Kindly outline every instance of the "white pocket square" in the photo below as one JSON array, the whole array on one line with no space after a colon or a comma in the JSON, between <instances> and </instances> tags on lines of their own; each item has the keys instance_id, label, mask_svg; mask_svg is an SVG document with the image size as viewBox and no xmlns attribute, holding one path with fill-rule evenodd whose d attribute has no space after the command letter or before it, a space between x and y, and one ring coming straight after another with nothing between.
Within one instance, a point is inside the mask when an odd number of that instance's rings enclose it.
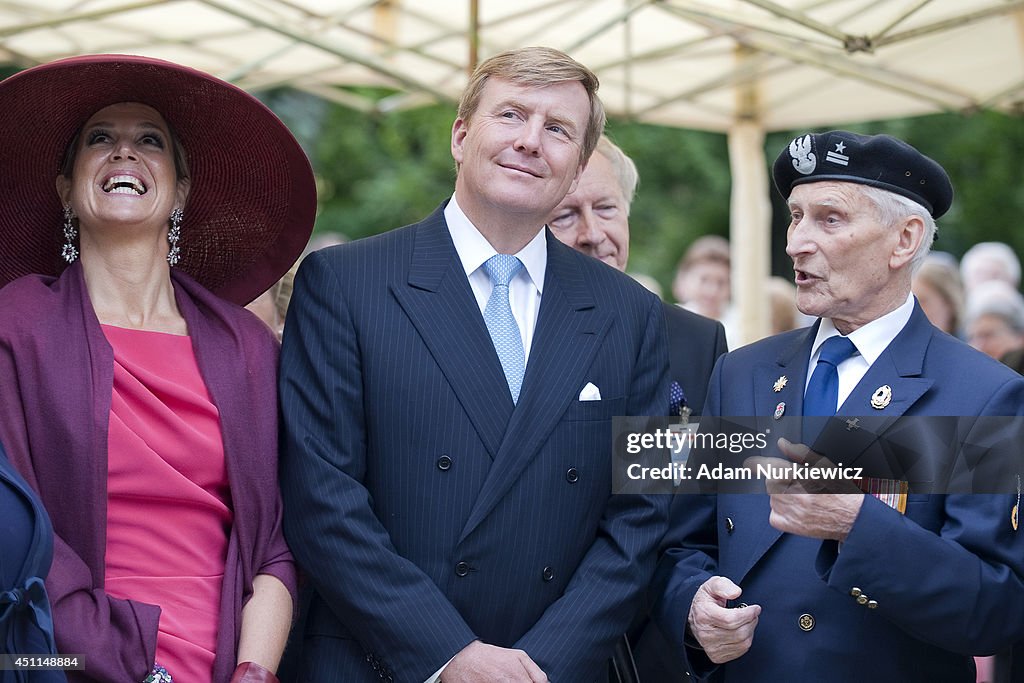
<instances>
[{"instance_id":1,"label":"white pocket square","mask_svg":"<svg viewBox=\"0 0 1024 683\"><path fill-rule=\"evenodd\" d=\"M579 401L601 401L600 389L592 383L588 382L581 391L578 398Z\"/></svg>"}]
</instances>

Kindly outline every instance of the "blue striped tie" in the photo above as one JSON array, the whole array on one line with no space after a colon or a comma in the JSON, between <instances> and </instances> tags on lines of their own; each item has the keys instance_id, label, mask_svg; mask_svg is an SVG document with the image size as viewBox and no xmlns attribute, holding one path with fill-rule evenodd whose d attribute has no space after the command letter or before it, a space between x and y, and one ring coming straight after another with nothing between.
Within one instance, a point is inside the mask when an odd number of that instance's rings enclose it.
<instances>
[{"instance_id":1,"label":"blue striped tie","mask_svg":"<svg viewBox=\"0 0 1024 683\"><path fill-rule=\"evenodd\" d=\"M516 256L504 254L496 254L486 261L483 266L492 283L492 290L484 311L483 317L504 372L513 401L517 404L525 370L525 353L520 331L511 309L509 299L509 282L524 265Z\"/></svg>"}]
</instances>

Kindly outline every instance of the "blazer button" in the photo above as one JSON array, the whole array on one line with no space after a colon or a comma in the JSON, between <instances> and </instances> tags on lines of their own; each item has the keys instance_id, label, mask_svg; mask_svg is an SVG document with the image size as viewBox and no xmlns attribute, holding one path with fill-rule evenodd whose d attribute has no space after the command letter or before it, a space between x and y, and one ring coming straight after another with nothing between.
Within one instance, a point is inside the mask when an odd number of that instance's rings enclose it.
<instances>
[{"instance_id":1,"label":"blazer button","mask_svg":"<svg viewBox=\"0 0 1024 683\"><path fill-rule=\"evenodd\" d=\"M575 467L569 468L566 473L566 480L570 483L576 483L579 479L579 475L577 469Z\"/></svg>"},{"instance_id":2,"label":"blazer button","mask_svg":"<svg viewBox=\"0 0 1024 683\"><path fill-rule=\"evenodd\" d=\"M870 609L877 609L878 605L878 602L874 600L869 600L867 604L867 608Z\"/></svg>"},{"instance_id":3,"label":"blazer button","mask_svg":"<svg viewBox=\"0 0 1024 683\"><path fill-rule=\"evenodd\" d=\"M542 577L545 582L549 582L554 579L554 573L553 569L549 566L548 566L543 569L542 573Z\"/></svg>"},{"instance_id":4,"label":"blazer button","mask_svg":"<svg viewBox=\"0 0 1024 683\"><path fill-rule=\"evenodd\" d=\"M862 590L858 587L852 587L850 591L850 595L855 598L860 597L862 594Z\"/></svg>"},{"instance_id":5,"label":"blazer button","mask_svg":"<svg viewBox=\"0 0 1024 683\"><path fill-rule=\"evenodd\" d=\"M733 521L730 517L726 517L725 522L726 531L730 534L733 533L735 526Z\"/></svg>"},{"instance_id":6,"label":"blazer button","mask_svg":"<svg viewBox=\"0 0 1024 683\"><path fill-rule=\"evenodd\" d=\"M866 605L869 601L869 600L868 596L862 594L856 598L856 602L860 605Z\"/></svg>"},{"instance_id":7,"label":"blazer button","mask_svg":"<svg viewBox=\"0 0 1024 683\"><path fill-rule=\"evenodd\" d=\"M814 628L815 624L815 620L813 616L806 613L799 616L798 623L799 627L802 631L809 632Z\"/></svg>"},{"instance_id":8,"label":"blazer button","mask_svg":"<svg viewBox=\"0 0 1024 683\"><path fill-rule=\"evenodd\" d=\"M447 455L443 455L436 461L437 468L442 471L446 471L450 469L452 465L452 459Z\"/></svg>"},{"instance_id":9,"label":"blazer button","mask_svg":"<svg viewBox=\"0 0 1024 683\"><path fill-rule=\"evenodd\" d=\"M456 564L455 568L455 572L458 577L464 577L468 575L470 568L468 564L463 561L461 561Z\"/></svg>"}]
</instances>

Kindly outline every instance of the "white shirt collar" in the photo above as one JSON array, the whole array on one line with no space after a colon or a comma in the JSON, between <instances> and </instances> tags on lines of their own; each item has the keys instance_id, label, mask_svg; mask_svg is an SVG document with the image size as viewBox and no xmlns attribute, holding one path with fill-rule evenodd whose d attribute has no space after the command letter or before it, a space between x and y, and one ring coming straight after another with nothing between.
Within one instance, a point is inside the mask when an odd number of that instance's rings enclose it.
<instances>
[{"instance_id":1,"label":"white shirt collar","mask_svg":"<svg viewBox=\"0 0 1024 683\"><path fill-rule=\"evenodd\" d=\"M498 253L465 214L457 202L454 194L444 210L444 216L455 247L467 277L481 267L491 257ZM543 292L543 284L547 258L546 239L546 231L542 229L519 253L515 254L524 265L525 274L539 292Z\"/></svg>"},{"instance_id":2,"label":"white shirt collar","mask_svg":"<svg viewBox=\"0 0 1024 683\"><path fill-rule=\"evenodd\" d=\"M914 299L912 294L908 294L907 300L902 305L885 315L860 327L847 336L870 367L874 362L908 323L914 308ZM840 334L831 319L823 318L812 346L811 367L813 368L821 345L829 338Z\"/></svg>"}]
</instances>

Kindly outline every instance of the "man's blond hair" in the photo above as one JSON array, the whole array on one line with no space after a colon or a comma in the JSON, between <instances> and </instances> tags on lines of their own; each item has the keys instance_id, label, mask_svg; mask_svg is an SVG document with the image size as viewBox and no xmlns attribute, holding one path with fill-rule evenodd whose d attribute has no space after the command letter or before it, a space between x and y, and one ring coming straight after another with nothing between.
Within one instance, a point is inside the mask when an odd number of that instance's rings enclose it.
<instances>
[{"instance_id":1,"label":"man's blond hair","mask_svg":"<svg viewBox=\"0 0 1024 683\"><path fill-rule=\"evenodd\" d=\"M581 160L589 159L603 131L606 118L603 105L597 95L599 80L593 72L561 51L546 47L525 47L506 51L491 57L479 64L472 74L460 100L457 116L467 123L478 108L485 84L490 77L499 78L523 87L542 87L559 83L575 81L581 83L587 94L590 105L590 114L582 143Z\"/></svg>"}]
</instances>

